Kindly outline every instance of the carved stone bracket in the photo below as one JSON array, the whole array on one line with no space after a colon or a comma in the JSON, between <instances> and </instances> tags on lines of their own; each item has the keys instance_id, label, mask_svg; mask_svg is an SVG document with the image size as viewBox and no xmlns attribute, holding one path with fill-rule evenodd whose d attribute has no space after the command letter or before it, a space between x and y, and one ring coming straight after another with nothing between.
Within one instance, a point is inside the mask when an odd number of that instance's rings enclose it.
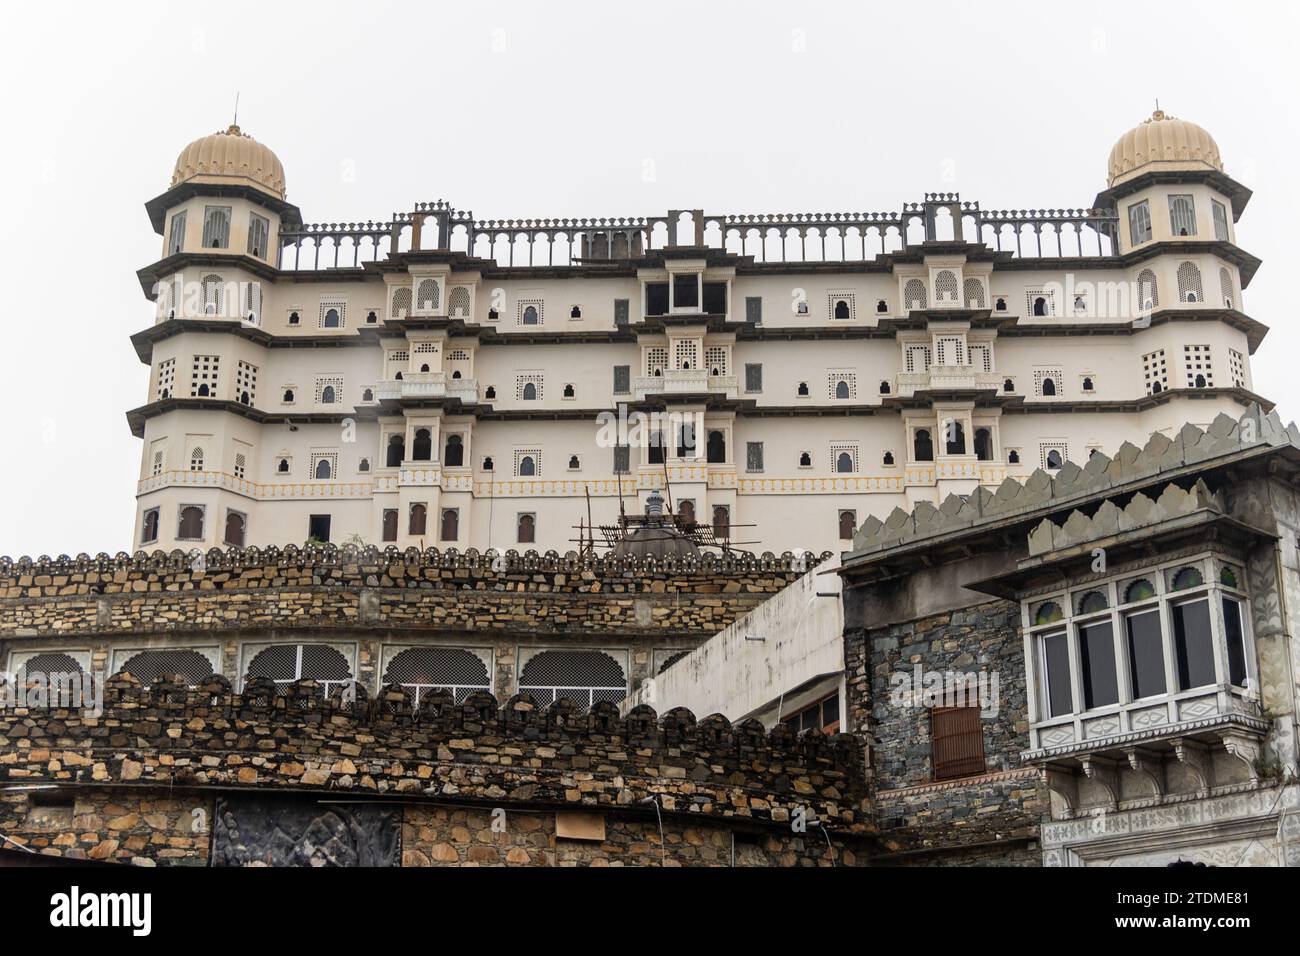
<instances>
[{"instance_id":1,"label":"carved stone bracket","mask_svg":"<svg viewBox=\"0 0 1300 956\"><path fill-rule=\"evenodd\" d=\"M1107 809L1112 812L1117 810L1120 792L1119 781L1119 763L1111 759L1094 755L1087 755L1079 758L1084 771L1088 778L1100 786L1105 792L1107 796Z\"/></svg>"},{"instance_id":2,"label":"carved stone bracket","mask_svg":"<svg viewBox=\"0 0 1300 956\"><path fill-rule=\"evenodd\" d=\"M1214 782L1213 764L1208 747L1204 744L1185 738L1176 738L1171 741L1177 759L1198 779L1197 795L1203 798L1208 797Z\"/></svg>"},{"instance_id":3,"label":"carved stone bracket","mask_svg":"<svg viewBox=\"0 0 1300 956\"><path fill-rule=\"evenodd\" d=\"M1261 753L1261 743L1258 738L1242 733L1225 732L1220 736L1228 754L1238 759L1246 766L1252 786L1259 786L1257 763Z\"/></svg>"},{"instance_id":4,"label":"carved stone bracket","mask_svg":"<svg viewBox=\"0 0 1300 956\"><path fill-rule=\"evenodd\" d=\"M1073 817L1079 805L1077 777L1070 766L1058 765L1045 765L1041 770L1041 777L1044 784L1050 791L1058 796L1064 805L1061 819L1069 819Z\"/></svg>"},{"instance_id":5,"label":"carved stone bracket","mask_svg":"<svg viewBox=\"0 0 1300 956\"><path fill-rule=\"evenodd\" d=\"M1164 798L1166 791L1166 784L1163 763L1159 755L1141 748L1131 747L1124 750L1127 757L1130 768L1140 776L1146 779L1153 789L1153 796L1159 799Z\"/></svg>"}]
</instances>

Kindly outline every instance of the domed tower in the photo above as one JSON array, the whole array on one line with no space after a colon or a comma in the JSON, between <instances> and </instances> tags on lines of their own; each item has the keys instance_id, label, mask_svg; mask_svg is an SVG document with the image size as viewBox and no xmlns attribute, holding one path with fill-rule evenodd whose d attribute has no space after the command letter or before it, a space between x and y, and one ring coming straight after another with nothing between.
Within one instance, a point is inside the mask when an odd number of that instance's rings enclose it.
<instances>
[{"instance_id":1,"label":"domed tower","mask_svg":"<svg viewBox=\"0 0 1300 956\"><path fill-rule=\"evenodd\" d=\"M168 190L145 204L153 227L163 241L160 258L137 273L144 291L157 305L153 326L131 337L139 356L151 369L147 401L127 414L131 429L144 443L137 499L136 547L206 548L227 543L241 544L254 501L250 491L262 427L255 416L270 403L266 383L267 356L263 312L279 274L277 256L281 227L301 225L300 211L286 201L284 166L272 150L233 125L189 143L176 158Z\"/></svg>"}]
</instances>

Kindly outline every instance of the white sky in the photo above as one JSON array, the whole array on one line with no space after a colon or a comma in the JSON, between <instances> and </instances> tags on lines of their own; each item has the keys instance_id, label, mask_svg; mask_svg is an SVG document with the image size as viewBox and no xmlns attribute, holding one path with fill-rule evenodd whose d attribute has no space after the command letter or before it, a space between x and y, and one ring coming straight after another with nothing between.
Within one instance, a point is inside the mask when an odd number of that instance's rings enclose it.
<instances>
[{"instance_id":1,"label":"white sky","mask_svg":"<svg viewBox=\"0 0 1300 956\"><path fill-rule=\"evenodd\" d=\"M228 125L238 89L241 127L275 150L286 167L289 196L310 222L378 219L440 197L483 218L655 215L675 207L724 212L891 211L929 191L954 190L988 208L1082 207L1105 185L1105 161L1115 138L1150 114L1156 96L1165 110L1206 127L1219 142L1228 173L1256 191L1237 238L1265 263L1244 297L1246 311L1273 328L1253 361L1255 387L1289 419L1300 413L1300 378L1291 359L1300 343L1283 291L1297 269L1283 254L1300 223L1300 190L1291 179L1300 145L1295 104L1300 11L1284 3L1086 3L877 3L750 2L529 3L224 2L8 4L1 39L0 260L8 306L0 355L0 405L7 418L0 471L0 555L129 549L140 454L123 412L146 401L147 374L127 338L153 321L134 272L162 254L142 204L166 189L175 157L189 141Z\"/></svg>"}]
</instances>

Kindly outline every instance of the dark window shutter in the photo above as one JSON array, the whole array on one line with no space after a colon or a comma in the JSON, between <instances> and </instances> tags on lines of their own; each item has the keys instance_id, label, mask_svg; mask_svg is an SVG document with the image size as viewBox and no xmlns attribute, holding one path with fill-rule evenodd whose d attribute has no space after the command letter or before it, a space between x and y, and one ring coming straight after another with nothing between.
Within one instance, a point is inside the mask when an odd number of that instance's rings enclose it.
<instances>
[{"instance_id":1,"label":"dark window shutter","mask_svg":"<svg viewBox=\"0 0 1300 956\"><path fill-rule=\"evenodd\" d=\"M762 322L762 297L746 297L745 303L746 307L746 322L759 326Z\"/></svg>"},{"instance_id":2,"label":"dark window shutter","mask_svg":"<svg viewBox=\"0 0 1300 956\"><path fill-rule=\"evenodd\" d=\"M747 442L746 447L746 463L748 471L757 472L763 470L763 442Z\"/></svg>"},{"instance_id":3,"label":"dark window shutter","mask_svg":"<svg viewBox=\"0 0 1300 956\"><path fill-rule=\"evenodd\" d=\"M934 780L943 780L982 774L986 769L980 712L978 707L937 707L931 709L932 755Z\"/></svg>"},{"instance_id":4,"label":"dark window shutter","mask_svg":"<svg viewBox=\"0 0 1300 956\"><path fill-rule=\"evenodd\" d=\"M614 394L625 394L630 392L630 366L624 365L618 365L613 367L614 376L613 387Z\"/></svg>"},{"instance_id":5,"label":"dark window shutter","mask_svg":"<svg viewBox=\"0 0 1300 956\"><path fill-rule=\"evenodd\" d=\"M757 363L745 364L745 390L748 392L762 392L762 365Z\"/></svg>"},{"instance_id":6,"label":"dark window shutter","mask_svg":"<svg viewBox=\"0 0 1300 956\"><path fill-rule=\"evenodd\" d=\"M629 323L630 300L626 299L614 299L614 319L616 326L625 326Z\"/></svg>"},{"instance_id":7,"label":"dark window shutter","mask_svg":"<svg viewBox=\"0 0 1300 956\"><path fill-rule=\"evenodd\" d=\"M621 445L616 445L614 448L614 472L618 474L626 473L630 471L630 450L629 446Z\"/></svg>"}]
</instances>

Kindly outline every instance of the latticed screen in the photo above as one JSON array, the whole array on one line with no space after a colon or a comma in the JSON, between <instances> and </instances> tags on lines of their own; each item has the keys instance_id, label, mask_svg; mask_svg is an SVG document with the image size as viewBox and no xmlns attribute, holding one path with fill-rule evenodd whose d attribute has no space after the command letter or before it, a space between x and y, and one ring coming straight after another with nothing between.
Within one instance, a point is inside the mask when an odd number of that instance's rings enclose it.
<instances>
[{"instance_id":1,"label":"latticed screen","mask_svg":"<svg viewBox=\"0 0 1300 956\"><path fill-rule=\"evenodd\" d=\"M212 663L206 655L192 650L162 650L142 652L134 655L118 668L118 673L128 673L146 686L151 685L164 676L180 675L189 685L194 686L214 673Z\"/></svg>"},{"instance_id":2,"label":"latticed screen","mask_svg":"<svg viewBox=\"0 0 1300 956\"><path fill-rule=\"evenodd\" d=\"M83 674L83 669L79 663L68 654L54 652L36 654L25 661L18 669L17 677L20 684L39 674L48 680L52 675L75 674L79 675Z\"/></svg>"},{"instance_id":3,"label":"latticed screen","mask_svg":"<svg viewBox=\"0 0 1300 956\"><path fill-rule=\"evenodd\" d=\"M487 666L477 654L457 648L408 648L394 656L384 671L384 683L413 689L417 705L424 694L433 689L447 689L459 704L475 691L490 691L490 681Z\"/></svg>"},{"instance_id":4,"label":"latticed screen","mask_svg":"<svg viewBox=\"0 0 1300 956\"><path fill-rule=\"evenodd\" d=\"M309 678L320 682L327 693L335 686L353 679L349 663L341 651L327 645L289 645L271 645L257 653L247 667L246 678L265 677L277 683L289 683L300 678Z\"/></svg>"},{"instance_id":5,"label":"latticed screen","mask_svg":"<svg viewBox=\"0 0 1300 956\"><path fill-rule=\"evenodd\" d=\"M627 695L626 680L622 667L610 656L602 652L544 651L529 660L521 672L519 690L528 693L540 704L547 705L560 698L568 698L588 707L596 701L619 702Z\"/></svg>"}]
</instances>

